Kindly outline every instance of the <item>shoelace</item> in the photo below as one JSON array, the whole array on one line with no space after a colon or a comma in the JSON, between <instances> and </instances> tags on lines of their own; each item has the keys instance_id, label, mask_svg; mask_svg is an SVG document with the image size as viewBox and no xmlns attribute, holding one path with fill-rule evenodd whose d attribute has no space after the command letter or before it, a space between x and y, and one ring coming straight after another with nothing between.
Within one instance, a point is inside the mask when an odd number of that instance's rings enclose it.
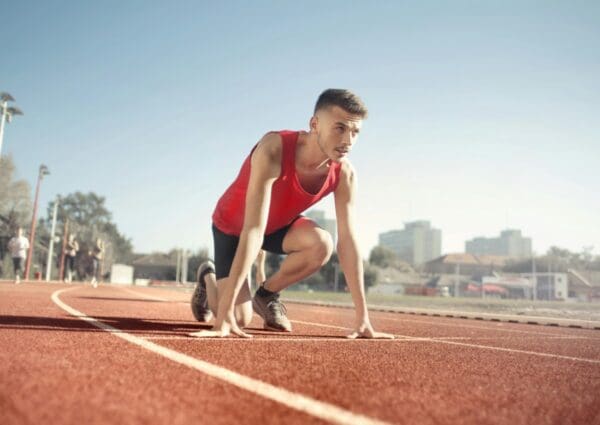
<instances>
[{"instance_id":1,"label":"shoelace","mask_svg":"<svg viewBox=\"0 0 600 425\"><path fill-rule=\"evenodd\" d=\"M276 299L269 301L267 304L267 309L268 309L275 315L279 315L279 316L283 315L285 316L287 312L287 310L284 304L278 301L280 300Z\"/></svg>"}]
</instances>

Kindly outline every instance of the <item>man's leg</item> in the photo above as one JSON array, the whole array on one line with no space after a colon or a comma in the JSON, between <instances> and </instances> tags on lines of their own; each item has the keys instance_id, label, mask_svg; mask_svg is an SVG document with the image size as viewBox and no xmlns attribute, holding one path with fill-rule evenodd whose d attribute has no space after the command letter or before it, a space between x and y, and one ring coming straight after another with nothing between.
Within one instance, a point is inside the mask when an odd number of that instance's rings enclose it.
<instances>
[{"instance_id":1,"label":"man's leg","mask_svg":"<svg viewBox=\"0 0 600 425\"><path fill-rule=\"evenodd\" d=\"M319 227L312 221L302 216L292 224L283 238L282 250L288 254L282 263L279 270L269 277L257 291L253 300L254 310L264 319L264 328L280 331L291 331L291 324L287 318L285 308L279 300L279 292L302 279L309 276L321 268L329 259L333 250L333 244L330 234Z\"/></svg>"},{"instance_id":2,"label":"man's leg","mask_svg":"<svg viewBox=\"0 0 600 425\"><path fill-rule=\"evenodd\" d=\"M246 279L239 293L235 302L235 317L239 327L242 328L247 327L251 321L253 312L252 305L252 299L249 279ZM216 318L218 311L219 289L223 287L224 283L227 278L217 279L215 273L211 274L208 274L205 279L207 286L208 300L210 309Z\"/></svg>"},{"instance_id":3,"label":"man's leg","mask_svg":"<svg viewBox=\"0 0 600 425\"><path fill-rule=\"evenodd\" d=\"M97 258L94 258L93 261L93 270L92 285L95 289L98 285L98 281L99 267L100 266L99 261Z\"/></svg>"},{"instance_id":4,"label":"man's leg","mask_svg":"<svg viewBox=\"0 0 600 425\"><path fill-rule=\"evenodd\" d=\"M198 276L198 283L195 291L192 297L192 310L197 320L204 322L209 322L212 316L216 317L218 312L218 307L219 293L218 288L222 286L227 278L216 279L215 268L213 262L207 261L199 267ZM252 300L248 278L242 287L236 300L235 315L239 327L247 327L252 318Z\"/></svg>"},{"instance_id":5,"label":"man's leg","mask_svg":"<svg viewBox=\"0 0 600 425\"><path fill-rule=\"evenodd\" d=\"M261 249L256 259L255 264L256 269L255 280L256 285L259 286L266 281L266 277L265 270L266 252Z\"/></svg>"},{"instance_id":6,"label":"man's leg","mask_svg":"<svg viewBox=\"0 0 600 425\"><path fill-rule=\"evenodd\" d=\"M283 250L288 254L282 263L279 270L266 280L263 287L272 292L278 292L311 275L320 269L328 261L333 251L333 243L330 234L311 220L303 217L292 224L283 241Z\"/></svg>"},{"instance_id":7,"label":"man's leg","mask_svg":"<svg viewBox=\"0 0 600 425\"><path fill-rule=\"evenodd\" d=\"M70 283L72 280L73 259L74 258L69 255L68 255L64 258L66 258L66 275L65 282Z\"/></svg>"},{"instance_id":8,"label":"man's leg","mask_svg":"<svg viewBox=\"0 0 600 425\"><path fill-rule=\"evenodd\" d=\"M13 260L13 266L15 277L15 284L19 284L20 282L20 275L22 267L22 261L20 257L14 257Z\"/></svg>"}]
</instances>

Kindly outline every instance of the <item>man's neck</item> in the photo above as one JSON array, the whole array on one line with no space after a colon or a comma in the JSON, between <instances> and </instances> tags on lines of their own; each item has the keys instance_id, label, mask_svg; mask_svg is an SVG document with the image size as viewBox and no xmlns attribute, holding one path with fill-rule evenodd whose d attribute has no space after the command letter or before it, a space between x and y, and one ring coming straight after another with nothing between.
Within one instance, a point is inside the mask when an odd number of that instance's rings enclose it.
<instances>
[{"instance_id":1,"label":"man's neck","mask_svg":"<svg viewBox=\"0 0 600 425\"><path fill-rule=\"evenodd\" d=\"M296 152L296 165L301 168L307 170L313 170L326 169L330 161L326 154L322 150L318 144L317 137L314 133L301 132L299 136Z\"/></svg>"}]
</instances>

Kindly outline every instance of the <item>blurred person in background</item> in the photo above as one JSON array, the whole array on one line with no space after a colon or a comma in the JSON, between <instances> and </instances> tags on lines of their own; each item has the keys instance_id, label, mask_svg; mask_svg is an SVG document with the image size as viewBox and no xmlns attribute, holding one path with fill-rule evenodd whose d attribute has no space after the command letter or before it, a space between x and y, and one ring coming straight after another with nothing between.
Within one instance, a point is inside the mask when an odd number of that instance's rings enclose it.
<instances>
[{"instance_id":1,"label":"blurred person in background","mask_svg":"<svg viewBox=\"0 0 600 425\"><path fill-rule=\"evenodd\" d=\"M22 228L19 227L16 232L15 236L11 238L8 244L8 249L11 254L13 265L15 277L15 284L19 284L21 279L21 273L23 273L26 257L27 259L27 251L30 245L28 239L23 236Z\"/></svg>"},{"instance_id":2,"label":"blurred person in background","mask_svg":"<svg viewBox=\"0 0 600 425\"><path fill-rule=\"evenodd\" d=\"M103 258L105 250L105 246L103 241L99 238L98 238L90 254L92 258L92 285L95 289L98 285L98 283L101 279L101 262Z\"/></svg>"},{"instance_id":3,"label":"blurred person in background","mask_svg":"<svg viewBox=\"0 0 600 425\"><path fill-rule=\"evenodd\" d=\"M73 274L76 255L79 250L79 245L75 238L75 234L70 234L67 243L65 250L66 274L65 282L71 283Z\"/></svg>"}]
</instances>

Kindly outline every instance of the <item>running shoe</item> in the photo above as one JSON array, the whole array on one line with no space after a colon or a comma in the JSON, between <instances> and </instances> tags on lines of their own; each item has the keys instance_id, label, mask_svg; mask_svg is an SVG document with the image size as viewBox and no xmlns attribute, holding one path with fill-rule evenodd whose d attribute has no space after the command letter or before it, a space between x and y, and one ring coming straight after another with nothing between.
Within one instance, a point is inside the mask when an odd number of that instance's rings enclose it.
<instances>
[{"instance_id":1,"label":"running shoe","mask_svg":"<svg viewBox=\"0 0 600 425\"><path fill-rule=\"evenodd\" d=\"M207 294L205 277L207 273L214 273L215 269L214 264L210 261L206 261L199 266L197 273L197 284L191 299L191 307L194 317L201 322L209 322L212 317L212 313L209 308Z\"/></svg>"},{"instance_id":2,"label":"running shoe","mask_svg":"<svg viewBox=\"0 0 600 425\"><path fill-rule=\"evenodd\" d=\"M264 320L264 329L285 332L291 332L292 328L291 323L286 316L287 312L285 305L279 300L280 293L274 293L268 296L260 296L257 291L253 298L252 303L254 311Z\"/></svg>"}]
</instances>

